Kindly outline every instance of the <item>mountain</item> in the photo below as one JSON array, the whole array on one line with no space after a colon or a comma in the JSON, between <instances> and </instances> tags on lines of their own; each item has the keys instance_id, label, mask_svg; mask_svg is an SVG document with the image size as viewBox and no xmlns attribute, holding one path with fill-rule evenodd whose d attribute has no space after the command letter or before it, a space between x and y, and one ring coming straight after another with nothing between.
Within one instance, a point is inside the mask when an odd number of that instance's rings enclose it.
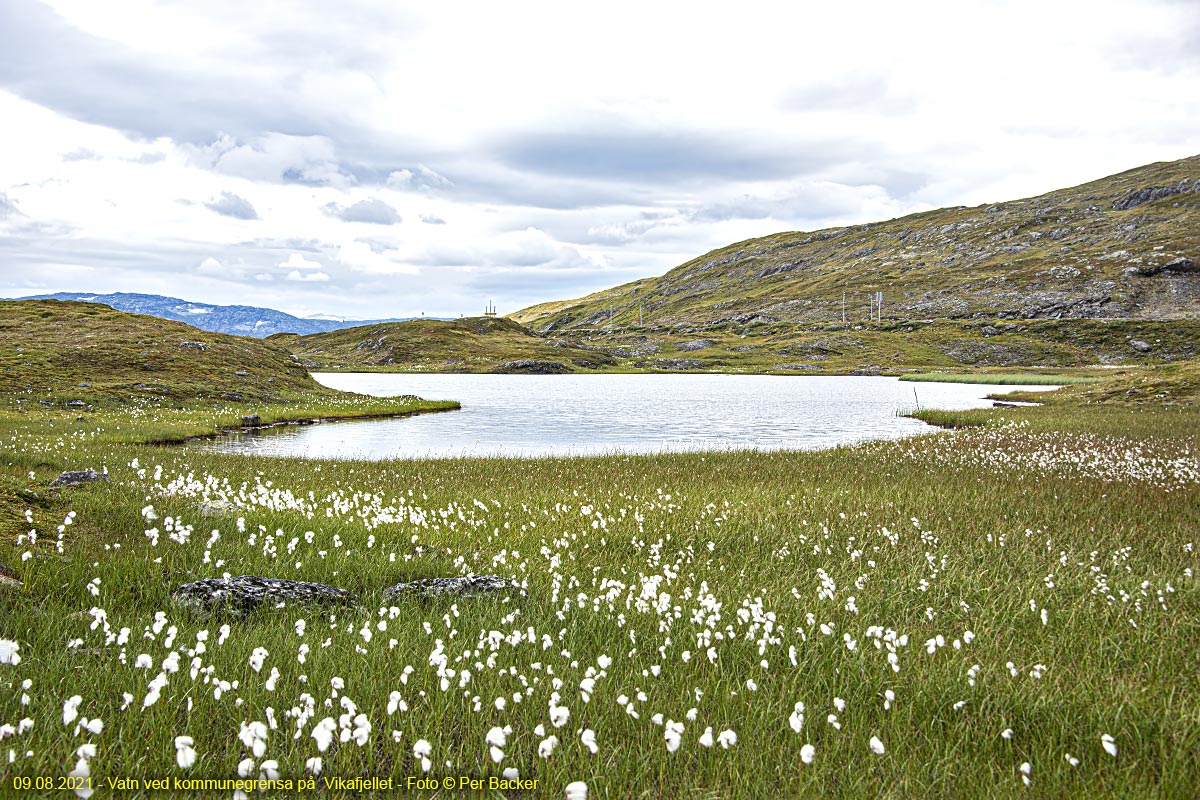
<instances>
[{"instance_id":1,"label":"mountain","mask_svg":"<svg viewBox=\"0 0 1200 800\"><path fill-rule=\"evenodd\" d=\"M870 299L882 291L881 321L944 319L1200 318L1200 155L1177 161L1151 164L1078 186L1026 199L972 207L945 208L882 222L809 232L787 232L736 243L695 258L661 276L635 281L578 299L539 304L508 316L541 332L564 333L604 328L660 330L676 326L745 326L754 324L841 322L845 296L845 319L852 324L880 314Z\"/></svg>"},{"instance_id":2,"label":"mountain","mask_svg":"<svg viewBox=\"0 0 1200 800\"><path fill-rule=\"evenodd\" d=\"M147 315L184 322L207 331L262 338L281 332L310 334L384 322L393 322L411 318L357 321L322 315L302 318L271 309L237 305L226 306L191 302L177 298L155 295L128 293L94 294L61 292L18 299L45 299L97 303L109 306L116 310Z\"/></svg>"}]
</instances>

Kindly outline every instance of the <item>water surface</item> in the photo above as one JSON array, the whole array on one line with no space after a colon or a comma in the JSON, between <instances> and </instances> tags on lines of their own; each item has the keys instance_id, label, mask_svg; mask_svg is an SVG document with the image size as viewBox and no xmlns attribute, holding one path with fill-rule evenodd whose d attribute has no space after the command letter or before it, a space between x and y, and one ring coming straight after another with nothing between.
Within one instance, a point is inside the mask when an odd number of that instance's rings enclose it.
<instances>
[{"instance_id":1,"label":"water surface","mask_svg":"<svg viewBox=\"0 0 1200 800\"><path fill-rule=\"evenodd\" d=\"M231 435L199 446L212 450L263 455L347 459L432 458L462 456L592 455L618 452L641 453L749 448L766 450L826 448L865 440L898 438L930 430L924 423L901 416L917 407L956 410L991 406L985 394L1023 389L1046 390L1056 387L1021 387L975 384L909 383L886 377L607 374L542 376L451 374L317 373L314 378L332 388L379 396L414 394L427 399L460 400L462 410L403 418L282 427L261 432Z\"/></svg>"}]
</instances>

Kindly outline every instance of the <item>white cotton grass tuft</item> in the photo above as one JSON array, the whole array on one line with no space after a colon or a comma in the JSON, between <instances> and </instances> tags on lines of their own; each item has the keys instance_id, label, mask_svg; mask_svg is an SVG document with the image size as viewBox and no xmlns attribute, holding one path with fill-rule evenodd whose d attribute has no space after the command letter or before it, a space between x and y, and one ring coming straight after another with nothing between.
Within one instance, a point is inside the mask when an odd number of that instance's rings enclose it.
<instances>
[{"instance_id":1,"label":"white cotton grass tuft","mask_svg":"<svg viewBox=\"0 0 1200 800\"><path fill-rule=\"evenodd\" d=\"M587 800L588 796L588 788L586 783L582 781L576 781L567 785L564 790L564 794L565 800Z\"/></svg>"},{"instance_id":2,"label":"white cotton grass tuft","mask_svg":"<svg viewBox=\"0 0 1200 800\"><path fill-rule=\"evenodd\" d=\"M15 666L21 663L21 659L19 653L20 645L16 640L0 639L0 665L5 664Z\"/></svg>"},{"instance_id":3,"label":"white cotton grass tuft","mask_svg":"<svg viewBox=\"0 0 1200 800\"><path fill-rule=\"evenodd\" d=\"M796 702L794 709L788 720L791 728L795 733L800 733L803 727L805 717L804 716L805 706L803 702Z\"/></svg>"},{"instance_id":4,"label":"white cotton grass tuft","mask_svg":"<svg viewBox=\"0 0 1200 800\"><path fill-rule=\"evenodd\" d=\"M800 753L802 762L805 764L812 764L815 758L815 747L811 744L805 744L801 749Z\"/></svg>"},{"instance_id":5,"label":"white cotton grass tuft","mask_svg":"<svg viewBox=\"0 0 1200 800\"><path fill-rule=\"evenodd\" d=\"M182 769L188 769L194 765L196 761L197 755L193 747L194 741L192 737L184 735L175 737L174 744L176 751L176 759L178 766Z\"/></svg>"},{"instance_id":6,"label":"white cotton grass tuft","mask_svg":"<svg viewBox=\"0 0 1200 800\"><path fill-rule=\"evenodd\" d=\"M737 734L732 729L727 729L718 734L717 740L723 749L729 749L735 746L738 740Z\"/></svg>"},{"instance_id":7,"label":"white cotton grass tuft","mask_svg":"<svg viewBox=\"0 0 1200 800\"><path fill-rule=\"evenodd\" d=\"M876 736L872 736L869 743L870 750L877 755L881 755L885 753L885 747L883 742Z\"/></svg>"},{"instance_id":8,"label":"white cotton grass tuft","mask_svg":"<svg viewBox=\"0 0 1200 800\"><path fill-rule=\"evenodd\" d=\"M1101 736L1101 740L1103 748L1110 756L1115 757L1117 754L1117 749L1114 738L1109 734L1106 733Z\"/></svg>"},{"instance_id":9,"label":"white cotton grass tuft","mask_svg":"<svg viewBox=\"0 0 1200 800\"><path fill-rule=\"evenodd\" d=\"M538 746L538 755L544 759L548 759L560 742L556 736L552 735L542 740Z\"/></svg>"}]
</instances>

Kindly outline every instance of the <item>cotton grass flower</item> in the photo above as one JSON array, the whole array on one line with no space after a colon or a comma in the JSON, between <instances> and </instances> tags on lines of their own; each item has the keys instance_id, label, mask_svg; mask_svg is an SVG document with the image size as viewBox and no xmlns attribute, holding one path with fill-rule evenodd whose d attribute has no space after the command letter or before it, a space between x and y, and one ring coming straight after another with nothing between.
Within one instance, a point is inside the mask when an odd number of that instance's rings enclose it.
<instances>
[{"instance_id":1,"label":"cotton grass flower","mask_svg":"<svg viewBox=\"0 0 1200 800\"><path fill-rule=\"evenodd\" d=\"M587 800L588 796L588 788L586 783L582 781L576 781L567 785L564 790L564 794L565 800Z\"/></svg>"},{"instance_id":2,"label":"cotton grass flower","mask_svg":"<svg viewBox=\"0 0 1200 800\"><path fill-rule=\"evenodd\" d=\"M800 753L801 759L804 764L812 764L815 758L815 747L811 744L805 744L801 749Z\"/></svg>"},{"instance_id":3,"label":"cotton grass flower","mask_svg":"<svg viewBox=\"0 0 1200 800\"><path fill-rule=\"evenodd\" d=\"M560 742L556 736L552 735L542 740L538 746L538 755L544 759L548 759Z\"/></svg>"},{"instance_id":4,"label":"cotton grass flower","mask_svg":"<svg viewBox=\"0 0 1200 800\"><path fill-rule=\"evenodd\" d=\"M174 744L176 751L176 759L178 766L182 769L188 769L194 765L197 757L196 751L193 748L194 741L192 737L188 736L177 736L174 740Z\"/></svg>"},{"instance_id":5,"label":"cotton grass flower","mask_svg":"<svg viewBox=\"0 0 1200 800\"><path fill-rule=\"evenodd\" d=\"M62 717L64 726L69 725L77 719L78 715L78 710L83 698L79 695L73 695L63 704Z\"/></svg>"},{"instance_id":6,"label":"cotton grass flower","mask_svg":"<svg viewBox=\"0 0 1200 800\"><path fill-rule=\"evenodd\" d=\"M885 747L882 741L876 736L872 736L869 743L870 750L877 755L881 755L885 753Z\"/></svg>"},{"instance_id":7,"label":"cotton grass flower","mask_svg":"<svg viewBox=\"0 0 1200 800\"><path fill-rule=\"evenodd\" d=\"M803 702L797 702L792 713L789 717L789 725L795 733L800 733L804 723L805 715L804 717L805 706Z\"/></svg>"},{"instance_id":8,"label":"cotton grass flower","mask_svg":"<svg viewBox=\"0 0 1200 800\"><path fill-rule=\"evenodd\" d=\"M22 661L18 651L20 647L17 641L5 639L0 639L0 665L6 664L16 666Z\"/></svg>"},{"instance_id":9,"label":"cotton grass flower","mask_svg":"<svg viewBox=\"0 0 1200 800\"><path fill-rule=\"evenodd\" d=\"M429 756L432 751L432 745L426 739L420 739L414 744L413 751L414 757L419 758L423 771L427 773L430 769L432 765Z\"/></svg>"},{"instance_id":10,"label":"cotton grass flower","mask_svg":"<svg viewBox=\"0 0 1200 800\"><path fill-rule=\"evenodd\" d=\"M717 741L723 749L729 749L735 746L738 740L737 734L733 730L727 729L718 734Z\"/></svg>"},{"instance_id":11,"label":"cotton grass flower","mask_svg":"<svg viewBox=\"0 0 1200 800\"><path fill-rule=\"evenodd\" d=\"M1117 753L1117 749L1114 738L1109 734L1106 733L1101 736L1101 740L1103 748L1111 757L1116 757Z\"/></svg>"}]
</instances>

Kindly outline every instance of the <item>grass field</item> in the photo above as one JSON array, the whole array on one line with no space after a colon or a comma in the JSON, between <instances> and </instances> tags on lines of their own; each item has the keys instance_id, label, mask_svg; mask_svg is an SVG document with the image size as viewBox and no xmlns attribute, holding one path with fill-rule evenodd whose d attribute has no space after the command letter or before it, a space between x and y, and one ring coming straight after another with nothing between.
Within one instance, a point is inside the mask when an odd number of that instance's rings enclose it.
<instances>
[{"instance_id":1,"label":"grass field","mask_svg":"<svg viewBox=\"0 0 1200 800\"><path fill-rule=\"evenodd\" d=\"M88 774L101 796L149 797L148 788L111 791L105 781L120 778L347 778L502 778L537 779L532 796L562 797L566 785L583 780L591 797L1190 797L1200 776L1200 598L1195 579L1200 512L1200 412L1188 401L1168 406L1152 376L1143 394L1082 384L1070 402L956 415L968 427L910 440L806 453L735 453L573 459L321 462L230 456L135 443L193 433L196 411L26 409L0 414L0 569L24 584L0 589L0 796L17 795L12 779ZM202 618L173 606L167 594L181 583L227 573L323 581L359 594L364 608L327 615L296 608L266 610L246 621ZM523 583L528 599L382 602L381 589L408 578L467 573L495 573ZM106 468L113 481L60 491L46 488L61 469ZM1162 380L1194 387L1186 369ZM429 790L411 796L459 797L460 791Z\"/></svg>"}]
</instances>

